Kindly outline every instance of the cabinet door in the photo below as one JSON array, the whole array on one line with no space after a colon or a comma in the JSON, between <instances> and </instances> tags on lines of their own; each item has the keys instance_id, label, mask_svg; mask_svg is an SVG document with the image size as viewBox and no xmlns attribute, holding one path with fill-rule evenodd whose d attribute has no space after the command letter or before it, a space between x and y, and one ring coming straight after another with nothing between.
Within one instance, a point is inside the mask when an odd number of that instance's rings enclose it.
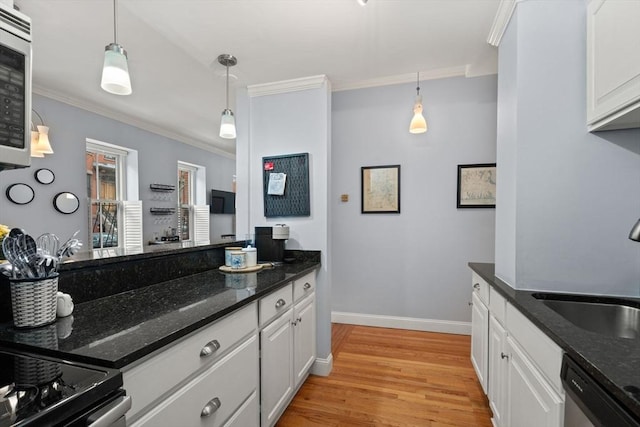
<instances>
[{"instance_id":1,"label":"cabinet door","mask_svg":"<svg viewBox=\"0 0 640 427\"><path fill-rule=\"evenodd\" d=\"M563 427L564 401L545 380L542 375L528 358L524 352L509 335L506 340L509 357L507 377L507 393L508 397L507 416L505 425L523 427Z\"/></svg>"},{"instance_id":2,"label":"cabinet door","mask_svg":"<svg viewBox=\"0 0 640 427\"><path fill-rule=\"evenodd\" d=\"M490 405L493 415L493 422L495 427L507 427L504 419L506 404L506 380L508 357L506 353L505 343L507 334L505 329L494 316L490 313L489 322L489 348L488 371L488 396Z\"/></svg>"},{"instance_id":3,"label":"cabinet door","mask_svg":"<svg viewBox=\"0 0 640 427\"><path fill-rule=\"evenodd\" d=\"M608 130L635 127L640 127L640 56L638 52L638 41L640 37L640 1L591 0L588 7L587 20L587 117L590 130Z\"/></svg>"},{"instance_id":4,"label":"cabinet door","mask_svg":"<svg viewBox=\"0 0 640 427\"><path fill-rule=\"evenodd\" d=\"M296 304L294 312L294 363L295 387L297 388L301 381L304 379L316 356L316 344L315 295L313 294Z\"/></svg>"},{"instance_id":5,"label":"cabinet door","mask_svg":"<svg viewBox=\"0 0 640 427\"><path fill-rule=\"evenodd\" d=\"M266 427L273 425L288 403L293 391L293 344L292 309L290 309L262 330L261 337L261 426Z\"/></svg>"},{"instance_id":6,"label":"cabinet door","mask_svg":"<svg viewBox=\"0 0 640 427\"><path fill-rule=\"evenodd\" d=\"M471 361L485 394L487 393L488 350L488 308L482 302L474 292L472 295L472 329L471 352Z\"/></svg>"}]
</instances>

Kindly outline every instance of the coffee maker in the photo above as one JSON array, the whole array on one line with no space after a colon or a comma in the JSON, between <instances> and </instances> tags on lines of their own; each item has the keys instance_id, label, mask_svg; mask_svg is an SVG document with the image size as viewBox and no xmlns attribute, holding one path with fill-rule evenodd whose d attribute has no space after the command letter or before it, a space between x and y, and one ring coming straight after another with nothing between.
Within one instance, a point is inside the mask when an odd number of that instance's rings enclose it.
<instances>
[{"instance_id":1,"label":"coffee maker","mask_svg":"<svg viewBox=\"0 0 640 427\"><path fill-rule=\"evenodd\" d=\"M284 224L277 224L272 227L255 227L255 244L257 252L258 261L267 262L282 263L284 259L285 242L289 237L289 227Z\"/></svg>"}]
</instances>

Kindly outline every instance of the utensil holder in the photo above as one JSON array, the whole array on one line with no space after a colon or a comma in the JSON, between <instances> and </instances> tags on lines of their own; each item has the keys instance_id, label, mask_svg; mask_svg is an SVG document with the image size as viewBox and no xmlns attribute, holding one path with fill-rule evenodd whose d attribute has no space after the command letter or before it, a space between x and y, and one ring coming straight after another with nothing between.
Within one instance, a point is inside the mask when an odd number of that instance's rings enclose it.
<instances>
[{"instance_id":1,"label":"utensil holder","mask_svg":"<svg viewBox=\"0 0 640 427\"><path fill-rule=\"evenodd\" d=\"M13 317L14 325L19 328L31 328L45 325L53 323L56 319L58 280L58 275L44 279L35 279L31 278L23 279L10 279L10 286Z\"/></svg>"}]
</instances>

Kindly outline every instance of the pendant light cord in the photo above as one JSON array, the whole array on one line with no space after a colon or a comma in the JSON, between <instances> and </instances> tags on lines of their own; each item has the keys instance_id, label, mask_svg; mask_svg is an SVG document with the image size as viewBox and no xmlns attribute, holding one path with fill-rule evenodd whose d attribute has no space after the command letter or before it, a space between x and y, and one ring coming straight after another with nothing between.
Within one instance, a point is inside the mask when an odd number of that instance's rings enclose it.
<instances>
[{"instance_id":1,"label":"pendant light cord","mask_svg":"<svg viewBox=\"0 0 640 427\"><path fill-rule=\"evenodd\" d=\"M417 77L417 95L419 95L420 88L419 83L419 72L418 70Z\"/></svg>"},{"instance_id":2,"label":"pendant light cord","mask_svg":"<svg viewBox=\"0 0 640 427\"><path fill-rule=\"evenodd\" d=\"M117 44L117 0L114 0L114 9L113 7L114 13L114 44Z\"/></svg>"},{"instance_id":3,"label":"pendant light cord","mask_svg":"<svg viewBox=\"0 0 640 427\"><path fill-rule=\"evenodd\" d=\"M226 69L226 108L229 109L229 66L227 62Z\"/></svg>"}]
</instances>

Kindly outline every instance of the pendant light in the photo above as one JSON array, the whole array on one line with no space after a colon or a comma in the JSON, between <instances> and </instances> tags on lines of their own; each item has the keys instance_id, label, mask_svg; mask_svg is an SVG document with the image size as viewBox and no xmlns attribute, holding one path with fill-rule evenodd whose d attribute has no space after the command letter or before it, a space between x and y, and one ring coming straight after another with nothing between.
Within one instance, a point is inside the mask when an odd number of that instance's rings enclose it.
<instances>
[{"instance_id":1,"label":"pendant light","mask_svg":"<svg viewBox=\"0 0 640 427\"><path fill-rule=\"evenodd\" d=\"M414 115L410 123L409 133L416 134L423 133L427 131L427 124L425 119L422 113L423 109L422 102L422 96L420 95L419 78L419 73L418 71L417 84L417 94L414 105L413 109Z\"/></svg>"},{"instance_id":2,"label":"pendant light","mask_svg":"<svg viewBox=\"0 0 640 427\"><path fill-rule=\"evenodd\" d=\"M41 124L36 126L37 131L33 130L31 132L31 157L37 157L42 158L46 154L53 154L54 152L51 146L48 135L49 127L45 125L43 119L37 111L33 109L33 111L40 120ZM31 124L33 127L33 122Z\"/></svg>"},{"instance_id":3,"label":"pendant light","mask_svg":"<svg viewBox=\"0 0 640 427\"><path fill-rule=\"evenodd\" d=\"M114 42L105 47L104 62L101 83L101 88L110 93L118 95L130 95L132 91L127 61L127 54L123 47L117 43L117 0L114 0Z\"/></svg>"},{"instance_id":4,"label":"pendant light","mask_svg":"<svg viewBox=\"0 0 640 427\"><path fill-rule=\"evenodd\" d=\"M218 56L218 62L226 67L226 108L222 113L219 137L227 139L232 139L236 138L236 130L235 121L233 113L229 108L229 67L237 65L237 58L229 54L222 54Z\"/></svg>"}]
</instances>

